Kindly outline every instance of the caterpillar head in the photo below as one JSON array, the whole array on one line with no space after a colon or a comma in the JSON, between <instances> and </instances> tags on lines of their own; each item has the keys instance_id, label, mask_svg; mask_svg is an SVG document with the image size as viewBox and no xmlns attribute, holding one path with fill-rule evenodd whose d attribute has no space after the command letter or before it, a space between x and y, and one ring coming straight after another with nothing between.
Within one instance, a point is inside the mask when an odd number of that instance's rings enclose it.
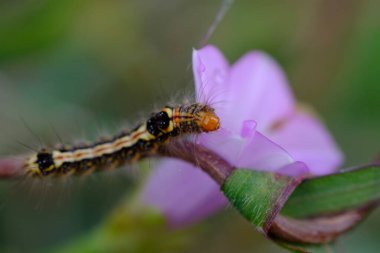
<instances>
[{"instance_id":1,"label":"caterpillar head","mask_svg":"<svg viewBox=\"0 0 380 253\"><path fill-rule=\"evenodd\" d=\"M167 106L161 111L151 116L151 117L147 122L147 129L152 135L157 136L164 134L171 134L172 136L185 133L189 134L194 133L210 132L219 129L220 125L220 120L216 114L215 115L214 109L206 105L197 103L186 106L172 107Z\"/></svg>"},{"instance_id":2,"label":"caterpillar head","mask_svg":"<svg viewBox=\"0 0 380 253\"><path fill-rule=\"evenodd\" d=\"M179 130L180 133L198 133L215 131L219 129L220 125L220 119L215 113L214 109L207 105L199 103L195 103L187 106L182 106L172 109L171 116L170 114L173 124L173 128Z\"/></svg>"},{"instance_id":3,"label":"caterpillar head","mask_svg":"<svg viewBox=\"0 0 380 253\"><path fill-rule=\"evenodd\" d=\"M195 113L195 120L202 132L209 132L218 130L220 127L220 120L218 116L215 113L214 109L206 105L204 105L201 110L200 110Z\"/></svg>"}]
</instances>

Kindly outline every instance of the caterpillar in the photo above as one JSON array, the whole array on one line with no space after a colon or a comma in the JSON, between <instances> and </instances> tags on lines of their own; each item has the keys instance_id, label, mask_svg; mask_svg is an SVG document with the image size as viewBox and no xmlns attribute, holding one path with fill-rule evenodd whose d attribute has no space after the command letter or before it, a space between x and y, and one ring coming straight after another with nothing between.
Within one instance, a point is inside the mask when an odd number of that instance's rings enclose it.
<instances>
[{"instance_id":1,"label":"caterpillar","mask_svg":"<svg viewBox=\"0 0 380 253\"><path fill-rule=\"evenodd\" d=\"M145 122L139 125L129 132L125 131L108 140L97 141L93 144L74 147L66 147L54 150L43 149L29 157L24 166L27 174L31 174L32 176L43 177L51 175L74 174L82 174L116 167L128 162L134 162L148 156L154 155L159 147L165 143L171 138L192 134L214 131L220 127L220 121L213 108L207 105L199 103L178 106L176 107L166 106L160 111L151 115Z\"/></svg>"}]
</instances>

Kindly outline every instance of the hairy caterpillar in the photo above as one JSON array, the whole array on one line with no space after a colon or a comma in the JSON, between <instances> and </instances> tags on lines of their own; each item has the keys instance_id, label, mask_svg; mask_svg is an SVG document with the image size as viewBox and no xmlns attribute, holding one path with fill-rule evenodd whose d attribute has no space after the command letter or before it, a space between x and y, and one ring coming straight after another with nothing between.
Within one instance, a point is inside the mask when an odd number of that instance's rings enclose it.
<instances>
[{"instance_id":1,"label":"hairy caterpillar","mask_svg":"<svg viewBox=\"0 0 380 253\"><path fill-rule=\"evenodd\" d=\"M28 158L24 166L26 173L41 177L51 175L74 174L82 174L115 167L127 162L132 162L154 154L160 146L172 137L181 136L188 134L215 131L220 127L220 123L219 119L210 106L199 103L188 105L184 105L176 107L165 106L160 112L154 114L143 123L139 125L133 130L129 132L123 132L109 140L97 142L93 144L79 147L67 147L55 150L50 150L44 149Z\"/></svg>"}]
</instances>

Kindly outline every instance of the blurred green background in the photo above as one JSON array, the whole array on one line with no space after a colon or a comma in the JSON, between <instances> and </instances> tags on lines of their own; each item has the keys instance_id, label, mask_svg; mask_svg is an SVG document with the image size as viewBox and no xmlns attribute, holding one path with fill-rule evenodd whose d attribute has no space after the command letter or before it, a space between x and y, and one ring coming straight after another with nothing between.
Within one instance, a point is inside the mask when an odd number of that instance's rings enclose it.
<instances>
[{"instance_id":1,"label":"blurred green background","mask_svg":"<svg viewBox=\"0 0 380 253\"><path fill-rule=\"evenodd\" d=\"M174 98L178 101L192 93L191 49L197 46L213 20L219 6L220 1L152 0L0 0L0 155L15 155L29 152L19 142L39 147L38 137L46 144L58 143L57 133L65 141L93 140L96 136L114 132L129 122L134 122ZM336 0L300 0L286 1L266 0L236 1L209 42L218 45L232 63L249 50L258 49L266 51L279 61L287 73L295 93L299 100L313 106L330 129L345 153L347 167L372 161L380 150L380 1ZM129 172L121 171L93 175L85 178L63 180L64 182L50 181L41 186L34 182L0 182L0 252L39 252L43 249L58 246L85 234L101 222L121 198L142 183L144 174L131 167ZM187 246L177 252L286 252L262 237L230 207L218 215L188 230L186 238ZM338 245L342 252L376 252L380 245L380 214L379 210L355 230L342 238Z\"/></svg>"}]
</instances>

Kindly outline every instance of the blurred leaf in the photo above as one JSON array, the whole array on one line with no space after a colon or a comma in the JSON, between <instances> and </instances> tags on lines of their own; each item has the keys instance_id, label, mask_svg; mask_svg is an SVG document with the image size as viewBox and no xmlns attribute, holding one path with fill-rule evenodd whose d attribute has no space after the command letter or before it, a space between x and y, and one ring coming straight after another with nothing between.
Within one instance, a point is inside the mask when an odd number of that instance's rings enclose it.
<instances>
[{"instance_id":1,"label":"blurred leaf","mask_svg":"<svg viewBox=\"0 0 380 253\"><path fill-rule=\"evenodd\" d=\"M335 246L332 244L320 245L316 246L306 245L290 244L279 242L278 244L284 248L287 249L292 252L297 253L305 253L309 252L316 253L332 253L336 252L335 250Z\"/></svg>"},{"instance_id":2,"label":"blurred leaf","mask_svg":"<svg viewBox=\"0 0 380 253\"><path fill-rule=\"evenodd\" d=\"M63 1L39 1L38 3L31 6L26 6L25 11L17 10L9 17L2 17L0 20L0 60L4 60L16 56L22 55L41 48L48 46L52 43L60 41L64 38L66 29L72 24L71 20L73 20L73 14L80 10L78 1L68 0Z\"/></svg>"},{"instance_id":3,"label":"blurred leaf","mask_svg":"<svg viewBox=\"0 0 380 253\"><path fill-rule=\"evenodd\" d=\"M369 203L380 199L380 165L373 165L353 170L306 180L299 185L287 202L282 210L282 214L298 218L303 217L314 216L322 214L335 213L349 209L362 206Z\"/></svg>"},{"instance_id":4,"label":"blurred leaf","mask_svg":"<svg viewBox=\"0 0 380 253\"><path fill-rule=\"evenodd\" d=\"M154 210L144 207L137 207L130 203L126 204L124 204L118 206L105 222L95 230L74 241L73 243L51 251L52 252L62 253L67 252L74 253L76 252L81 253L85 252L90 253L125 252L143 253L146 252L179 252L189 244L192 230L175 231L169 230L166 221L162 215Z\"/></svg>"},{"instance_id":5,"label":"blurred leaf","mask_svg":"<svg viewBox=\"0 0 380 253\"><path fill-rule=\"evenodd\" d=\"M359 117L370 122L379 122L380 118L378 117L374 117L374 115L378 114L378 109L380 105L380 101L379 97L380 91L379 79L380 63L380 59L377 52L380 52L380 30L377 28L367 32L357 48L355 48L354 59L351 59L355 67L355 71L350 73L346 81L346 86L351 88L348 93L343 96L344 100L343 105L345 109L345 112L355 123Z\"/></svg>"}]
</instances>

